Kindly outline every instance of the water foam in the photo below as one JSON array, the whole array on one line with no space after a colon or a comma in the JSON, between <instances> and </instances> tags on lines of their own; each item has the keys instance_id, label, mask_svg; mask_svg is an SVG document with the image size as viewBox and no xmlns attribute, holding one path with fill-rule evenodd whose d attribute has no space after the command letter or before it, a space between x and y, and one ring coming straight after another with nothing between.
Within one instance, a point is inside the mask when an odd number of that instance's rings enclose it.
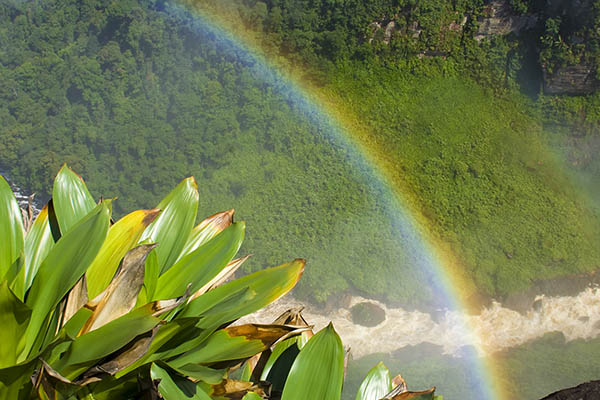
<instances>
[{"instance_id":1,"label":"water foam","mask_svg":"<svg viewBox=\"0 0 600 400\"><path fill-rule=\"evenodd\" d=\"M404 347L428 343L440 346L445 354L460 357L465 346L474 346L480 356L488 355L523 344L551 332L562 332L567 341L578 339L591 339L600 335L600 288L588 288L575 296L552 297L538 296L538 307L523 314L505 307L496 301L477 315L469 315L459 311L449 310L443 312L439 318L421 311L409 311L402 308L391 308L380 302L358 296L352 297L349 307L362 302L374 303L386 311L386 319L375 327L366 327L353 323L349 309L341 308L327 314L318 312L314 306L306 306L302 314L308 322L315 325L315 330L322 329L332 320L344 344L351 347L352 354L356 358L375 353L391 353ZM274 319L287 309L306 305L290 296L286 296L266 308L239 321L239 323L256 322L266 323Z\"/></svg>"}]
</instances>

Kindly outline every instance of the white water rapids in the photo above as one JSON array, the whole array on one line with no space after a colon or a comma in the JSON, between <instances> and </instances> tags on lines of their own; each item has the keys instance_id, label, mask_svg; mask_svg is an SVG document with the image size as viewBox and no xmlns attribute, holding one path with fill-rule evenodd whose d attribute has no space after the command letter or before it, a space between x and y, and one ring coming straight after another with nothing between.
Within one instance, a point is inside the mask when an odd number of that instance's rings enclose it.
<instances>
[{"instance_id":1,"label":"white water rapids","mask_svg":"<svg viewBox=\"0 0 600 400\"><path fill-rule=\"evenodd\" d=\"M353 357L357 358L374 353L387 353L409 346L427 343L441 346L445 354L459 356L464 346L474 346L480 355L489 354L520 345L549 333L557 331L562 332L567 341L578 339L591 339L600 335L600 288L588 288L575 296L554 297L538 296L537 300L541 300L541 306L524 314L506 308L496 301L478 315L468 315L458 311L449 311L435 322L431 315L420 311L407 311L401 308L389 308L380 302L360 297L353 297L349 306L362 302L375 303L386 311L386 320L374 327L365 327L353 323L349 309L340 309L326 315L320 313L311 306L307 306L302 313L308 322L315 325L314 331L320 330L332 321L345 346L350 346ZM302 307L302 303L288 295L260 311L244 318L240 323L251 322L269 323L289 308Z\"/></svg>"}]
</instances>

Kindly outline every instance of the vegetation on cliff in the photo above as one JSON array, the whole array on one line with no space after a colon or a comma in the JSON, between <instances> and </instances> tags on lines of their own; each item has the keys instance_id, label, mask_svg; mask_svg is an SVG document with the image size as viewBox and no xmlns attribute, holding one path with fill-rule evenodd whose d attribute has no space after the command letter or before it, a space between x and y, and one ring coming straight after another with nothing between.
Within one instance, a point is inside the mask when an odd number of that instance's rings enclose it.
<instances>
[{"instance_id":1,"label":"vegetation on cliff","mask_svg":"<svg viewBox=\"0 0 600 400\"><path fill-rule=\"evenodd\" d=\"M223 203L235 208L254 230L245 244L257 254L245 267L247 272L290 256L292 250L310 257L311 266L297 294L320 302L347 288L405 303L434 295L420 284L422 277L403 245L392 222L394 204L370 183L369 171L357 169L343 144L328 135L326 127L299 112L274 86L261 81L251 61L206 33L164 11L168 4L160 1L100 2L48 1L33 4L5 0L0 3L0 62L0 165L15 181L44 198L49 194L53 175L65 160L83 174L94 195L118 195L114 213L119 216L127 209L156 205L164 185L174 185L183 175L196 175L204 213L215 213ZM495 297L526 286L533 280L597 268L598 213L591 209L545 148L540 114L534 104L514 91L523 69L518 45L502 36L478 43L472 36L478 24L475 17L463 22L461 14L478 15L482 6L479 1L380 2L334 2L277 1L205 2L206 7L233 7L232 22L256 33L266 50L305 67L309 79L358 116L367 133L362 139L390 167L389 174L413 201L433 234L451 247L482 291ZM385 30L373 29L373 21L382 24L396 15L404 24L396 29L394 39L386 44Z\"/></svg>"}]
</instances>

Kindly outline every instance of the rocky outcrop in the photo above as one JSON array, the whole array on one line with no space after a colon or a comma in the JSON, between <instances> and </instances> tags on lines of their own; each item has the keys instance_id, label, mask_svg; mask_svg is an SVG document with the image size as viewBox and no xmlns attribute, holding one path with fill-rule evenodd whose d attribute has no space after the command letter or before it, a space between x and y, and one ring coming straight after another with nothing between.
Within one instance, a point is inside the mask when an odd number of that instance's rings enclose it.
<instances>
[{"instance_id":1,"label":"rocky outcrop","mask_svg":"<svg viewBox=\"0 0 600 400\"><path fill-rule=\"evenodd\" d=\"M559 391L549 395L540 400L596 400L600 399L600 380L597 380L584 383L576 387L571 388Z\"/></svg>"},{"instance_id":2,"label":"rocky outcrop","mask_svg":"<svg viewBox=\"0 0 600 400\"><path fill-rule=\"evenodd\" d=\"M551 95L560 94L582 95L592 93L600 88L600 82L596 77L596 68L590 65L573 65L560 68L551 75L544 69L544 92Z\"/></svg>"},{"instance_id":3,"label":"rocky outcrop","mask_svg":"<svg viewBox=\"0 0 600 400\"><path fill-rule=\"evenodd\" d=\"M518 33L524 30L529 29L535 26L537 22L537 16L533 15L515 15L507 1L492 1L486 8L486 15L483 19L479 21L479 29L474 39L480 40L488 36L497 35L505 35L511 33Z\"/></svg>"}]
</instances>

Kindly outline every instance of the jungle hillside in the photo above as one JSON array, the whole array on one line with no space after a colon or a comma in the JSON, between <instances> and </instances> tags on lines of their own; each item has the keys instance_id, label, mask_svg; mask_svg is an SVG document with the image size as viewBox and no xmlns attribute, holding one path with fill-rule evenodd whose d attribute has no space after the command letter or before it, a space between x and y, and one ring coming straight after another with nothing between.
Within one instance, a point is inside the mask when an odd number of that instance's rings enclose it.
<instances>
[{"instance_id":1,"label":"jungle hillside","mask_svg":"<svg viewBox=\"0 0 600 400\"><path fill-rule=\"evenodd\" d=\"M423 284L426 273L417 269L409 248L399 243L393 202L373 181L372 172L355 166L344 144L327 133L326 126L304 114L273 84L259 80L259 65L233 47L223 46L213 32L174 12L172 2L153 0L100 1L50 0L40 2L0 0L0 169L10 180L42 200L48 200L52 181L64 161L83 176L94 198L117 195L113 210L117 217L130 209L155 207L166 188L193 174L198 184L201 216L232 207L249 226L244 248L251 249L255 256L242 268L250 272L300 254L308 260L305 275L295 292L300 298L323 303L350 291L407 305L436 295ZM600 212L589 183L598 182L600 163L591 150L599 143L600 96L594 92L600 55L600 3L582 0L578 12L568 1L396 0L229 0L176 3L176 7L207 15L226 15L232 31L242 30L278 68L294 74L301 65L301 78L350 113L361 127L359 141L374 154L432 236L449 247L482 295L496 299L526 288L538 281L599 269Z\"/></svg>"}]
</instances>

